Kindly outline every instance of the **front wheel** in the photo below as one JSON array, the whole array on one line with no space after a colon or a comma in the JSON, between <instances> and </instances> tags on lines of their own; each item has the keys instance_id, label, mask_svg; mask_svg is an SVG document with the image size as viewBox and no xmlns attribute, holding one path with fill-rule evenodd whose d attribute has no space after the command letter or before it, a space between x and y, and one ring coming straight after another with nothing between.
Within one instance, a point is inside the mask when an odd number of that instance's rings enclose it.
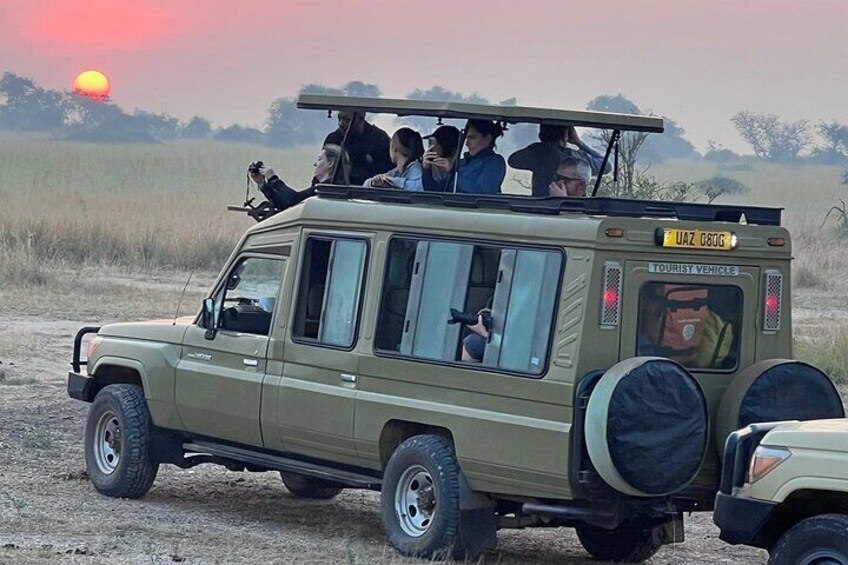
<instances>
[{"instance_id":1,"label":"front wheel","mask_svg":"<svg viewBox=\"0 0 848 565\"><path fill-rule=\"evenodd\" d=\"M604 561L634 563L641 562L648 559L656 553L663 544L653 527L647 527L632 525L623 525L611 530L588 525L576 526L576 530L579 540L586 551L599 560Z\"/></svg>"},{"instance_id":2,"label":"front wheel","mask_svg":"<svg viewBox=\"0 0 848 565\"><path fill-rule=\"evenodd\" d=\"M89 412L85 435L85 455L87 472L96 490L107 496L119 498L139 498L146 494L154 482L158 469L158 464L151 461L149 453L151 421L142 387L134 385L116 384L107 386L98 393Z\"/></svg>"},{"instance_id":3,"label":"front wheel","mask_svg":"<svg viewBox=\"0 0 848 565\"><path fill-rule=\"evenodd\" d=\"M404 555L434 559L442 559L448 557L462 558L465 552L460 541L460 469L451 443L443 437L432 435L419 435L405 440L393 453L385 469L382 487L382 519L385 530L393 546Z\"/></svg>"},{"instance_id":4,"label":"front wheel","mask_svg":"<svg viewBox=\"0 0 848 565\"><path fill-rule=\"evenodd\" d=\"M779 540L770 553L769 565L848 565L848 514L824 514L806 519L800 522L787 531Z\"/></svg>"},{"instance_id":5,"label":"front wheel","mask_svg":"<svg viewBox=\"0 0 848 565\"><path fill-rule=\"evenodd\" d=\"M307 476L295 473L281 471L280 474L283 482L288 491L293 495L300 498L319 499L325 500L332 499L342 491L342 487L328 481Z\"/></svg>"}]
</instances>

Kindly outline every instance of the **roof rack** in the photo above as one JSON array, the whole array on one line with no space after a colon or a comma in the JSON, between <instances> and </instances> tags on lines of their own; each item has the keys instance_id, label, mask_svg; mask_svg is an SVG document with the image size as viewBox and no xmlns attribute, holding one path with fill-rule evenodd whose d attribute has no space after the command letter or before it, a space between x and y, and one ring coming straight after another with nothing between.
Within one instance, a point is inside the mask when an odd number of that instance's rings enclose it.
<instances>
[{"instance_id":1,"label":"roof rack","mask_svg":"<svg viewBox=\"0 0 848 565\"><path fill-rule=\"evenodd\" d=\"M576 126L625 131L637 131L662 133L664 129L664 121L660 117L579 110L566 110L517 106L502 106L459 102L431 101L308 94L300 94L296 102L298 108L334 111L351 111L393 114L399 116L428 116L449 119L484 119L502 121L510 123L529 123L566 126Z\"/></svg>"},{"instance_id":2,"label":"roof rack","mask_svg":"<svg viewBox=\"0 0 848 565\"><path fill-rule=\"evenodd\" d=\"M537 197L517 195L481 195L456 193L410 192L393 189L370 188L319 184L315 190L320 198L350 200L363 200L401 204L423 204L457 208L496 209L530 214L557 215L563 212L597 215L626 217L674 218L679 220L738 222L744 217L747 224L780 226L782 208L678 202L640 200L602 197L580 198L550 197Z\"/></svg>"}]
</instances>

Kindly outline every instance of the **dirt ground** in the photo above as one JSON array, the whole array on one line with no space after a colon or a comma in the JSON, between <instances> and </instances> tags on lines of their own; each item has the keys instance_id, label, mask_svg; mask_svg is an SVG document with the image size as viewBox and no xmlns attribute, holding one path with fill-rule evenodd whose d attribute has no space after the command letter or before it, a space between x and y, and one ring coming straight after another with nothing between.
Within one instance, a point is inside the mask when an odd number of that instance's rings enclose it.
<instances>
[{"instance_id":1,"label":"dirt ground","mask_svg":"<svg viewBox=\"0 0 848 565\"><path fill-rule=\"evenodd\" d=\"M81 444L88 405L68 399L65 387L74 334L79 326L116 320L172 315L185 279L181 277L114 277L81 283L61 282L35 300L27 289L0 289L0 550L0 563L17 565L56 563L95 564L230 563L419 563L401 557L388 545L381 526L377 493L347 490L334 500L317 502L296 499L287 492L276 473L236 473L206 464L187 471L164 465L150 493L141 500L117 500L98 495L87 480ZM589 558L570 529L499 531L499 548L479 559L484 563L565 564L598 563ZM684 543L664 547L650 562L654 564L764 563L767 555L762 551L722 543L708 513L687 516ZM195 309L210 278L194 278L184 300L183 312Z\"/></svg>"}]
</instances>

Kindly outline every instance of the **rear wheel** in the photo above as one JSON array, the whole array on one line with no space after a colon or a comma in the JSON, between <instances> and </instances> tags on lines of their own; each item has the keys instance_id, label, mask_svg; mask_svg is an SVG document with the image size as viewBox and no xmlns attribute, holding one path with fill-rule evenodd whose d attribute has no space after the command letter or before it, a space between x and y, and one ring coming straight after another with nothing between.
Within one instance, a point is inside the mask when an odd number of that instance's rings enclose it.
<instances>
[{"instance_id":1,"label":"rear wheel","mask_svg":"<svg viewBox=\"0 0 848 565\"><path fill-rule=\"evenodd\" d=\"M97 395L90 409L85 432L85 455L87 472L96 490L104 495L121 498L139 498L146 494L154 482L158 469L158 464L151 461L149 450L151 431L150 417L142 388L135 385L118 384L105 387Z\"/></svg>"},{"instance_id":2,"label":"rear wheel","mask_svg":"<svg viewBox=\"0 0 848 565\"><path fill-rule=\"evenodd\" d=\"M769 565L848 565L848 515L842 514L825 514L803 520L794 526L780 538L770 554Z\"/></svg>"},{"instance_id":3,"label":"rear wheel","mask_svg":"<svg viewBox=\"0 0 848 565\"><path fill-rule=\"evenodd\" d=\"M442 437L434 435L419 435L406 440L395 450L386 467L382 487L382 517L385 530L392 544L403 554L416 557L442 559L448 557L463 558L465 551L460 542L460 470L451 443Z\"/></svg>"},{"instance_id":4,"label":"rear wheel","mask_svg":"<svg viewBox=\"0 0 848 565\"><path fill-rule=\"evenodd\" d=\"M296 497L314 499L331 499L338 495L343 489L331 482L295 473L281 471L280 474L283 482L288 491Z\"/></svg>"},{"instance_id":5,"label":"rear wheel","mask_svg":"<svg viewBox=\"0 0 848 565\"><path fill-rule=\"evenodd\" d=\"M653 527L648 527L632 525L623 525L611 530L588 525L583 525L576 528L577 535L584 548L593 556L602 561L637 563L648 559L656 553L663 544Z\"/></svg>"}]
</instances>

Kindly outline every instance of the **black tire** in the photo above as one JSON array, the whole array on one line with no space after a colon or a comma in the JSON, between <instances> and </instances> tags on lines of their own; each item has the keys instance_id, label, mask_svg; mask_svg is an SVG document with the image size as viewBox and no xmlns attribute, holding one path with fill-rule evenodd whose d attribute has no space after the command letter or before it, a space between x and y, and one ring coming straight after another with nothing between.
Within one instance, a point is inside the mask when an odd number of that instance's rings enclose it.
<instances>
[{"instance_id":1,"label":"black tire","mask_svg":"<svg viewBox=\"0 0 848 565\"><path fill-rule=\"evenodd\" d=\"M334 498L344 489L331 482L295 473L281 471L280 474L283 482L288 491L296 497L302 498L328 500Z\"/></svg>"},{"instance_id":2,"label":"black tire","mask_svg":"<svg viewBox=\"0 0 848 565\"><path fill-rule=\"evenodd\" d=\"M806 519L800 522L787 531L778 541L770 553L769 565L796 565L835 564L848 565L848 514L824 514Z\"/></svg>"},{"instance_id":3,"label":"black tire","mask_svg":"<svg viewBox=\"0 0 848 565\"><path fill-rule=\"evenodd\" d=\"M465 551L460 542L460 469L451 443L442 437L434 435L419 435L405 440L394 452L386 465L382 486L382 520L387 536L394 547L404 555L429 559L464 558Z\"/></svg>"},{"instance_id":4,"label":"black tire","mask_svg":"<svg viewBox=\"0 0 848 565\"><path fill-rule=\"evenodd\" d=\"M577 535L583 547L594 557L602 561L633 563L641 562L650 558L658 551L663 544L659 537L654 535L654 529L650 526L624 525L612 530L605 529L588 525L576 526Z\"/></svg>"},{"instance_id":5,"label":"black tire","mask_svg":"<svg viewBox=\"0 0 848 565\"><path fill-rule=\"evenodd\" d=\"M146 494L154 482L159 465L150 461L149 449L151 432L151 421L142 387L126 384L108 385L98 393L89 412L85 434L85 458L88 475L96 490L107 496L119 498L140 498Z\"/></svg>"}]
</instances>

